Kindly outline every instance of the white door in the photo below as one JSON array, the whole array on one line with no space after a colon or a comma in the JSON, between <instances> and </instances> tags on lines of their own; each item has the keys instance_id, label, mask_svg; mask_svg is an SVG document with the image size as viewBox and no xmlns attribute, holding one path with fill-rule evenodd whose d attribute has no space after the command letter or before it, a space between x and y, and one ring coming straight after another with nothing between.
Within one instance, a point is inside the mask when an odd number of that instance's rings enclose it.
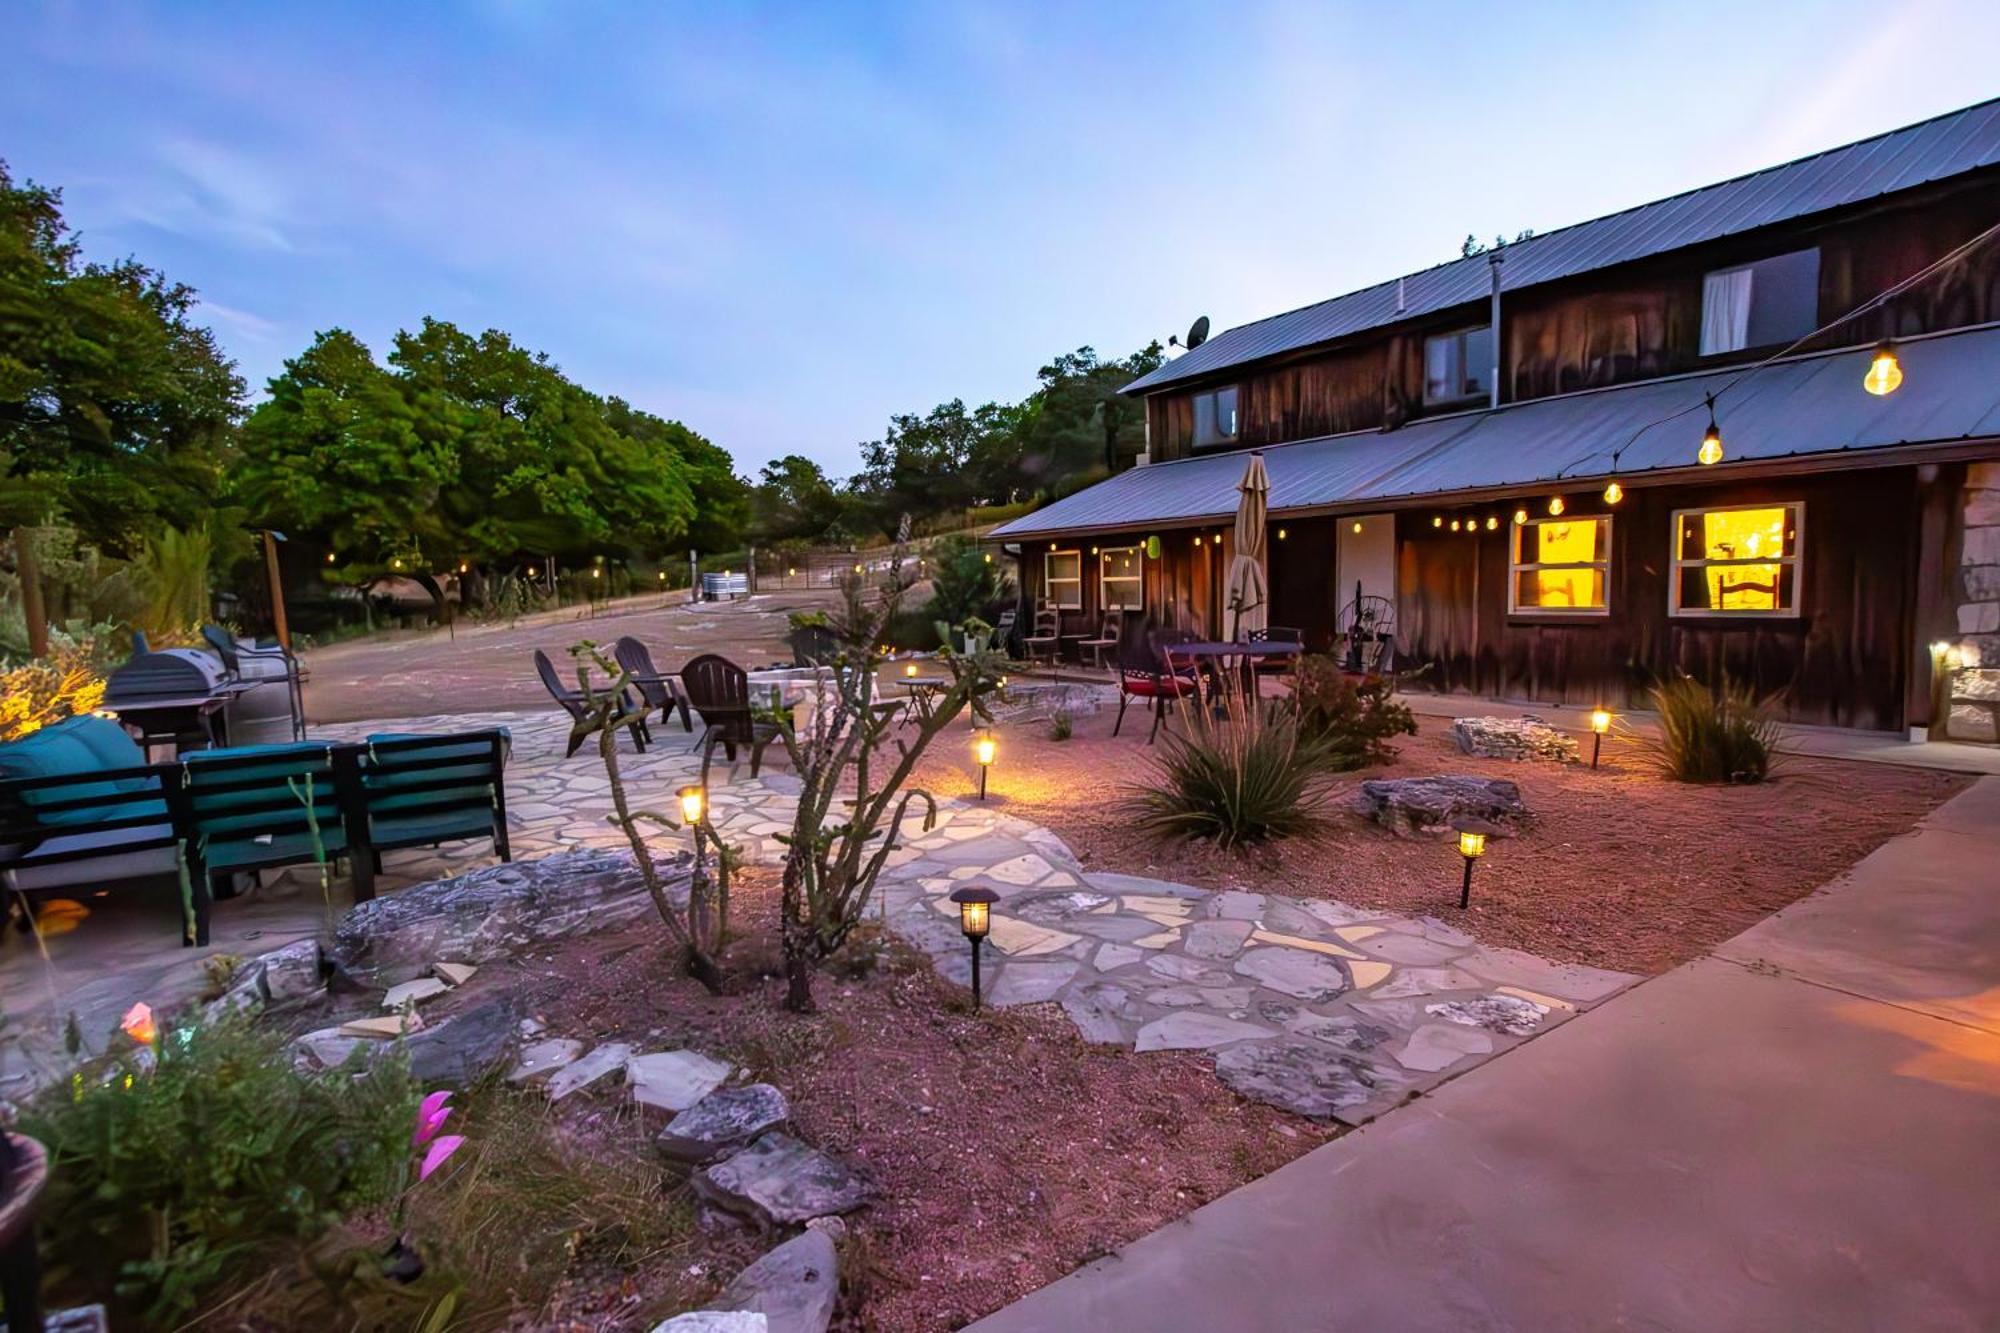
<instances>
[{"instance_id":1,"label":"white door","mask_svg":"<svg viewBox=\"0 0 2000 1333\"><path fill-rule=\"evenodd\" d=\"M1333 604L1334 612L1344 627L1346 612L1356 598L1358 583L1360 596L1386 598L1393 606L1396 596L1395 517L1387 513L1344 517L1339 520Z\"/></svg>"}]
</instances>

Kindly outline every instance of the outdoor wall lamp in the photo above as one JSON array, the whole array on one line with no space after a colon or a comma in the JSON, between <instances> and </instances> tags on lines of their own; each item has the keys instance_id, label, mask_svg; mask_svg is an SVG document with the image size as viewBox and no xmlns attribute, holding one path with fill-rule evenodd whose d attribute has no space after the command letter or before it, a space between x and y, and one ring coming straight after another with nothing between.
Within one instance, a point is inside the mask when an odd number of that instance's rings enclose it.
<instances>
[{"instance_id":1,"label":"outdoor wall lamp","mask_svg":"<svg viewBox=\"0 0 2000 1333\"><path fill-rule=\"evenodd\" d=\"M1468 909L1474 863L1484 855L1488 836L1495 831L1491 825L1477 820L1466 819L1453 822L1453 827L1457 834L1457 849L1464 862L1459 908L1463 910Z\"/></svg>"},{"instance_id":2,"label":"outdoor wall lamp","mask_svg":"<svg viewBox=\"0 0 2000 1333\"><path fill-rule=\"evenodd\" d=\"M1602 740L1610 728L1613 718L1610 712L1601 707L1592 711L1589 720L1590 728L1593 734L1593 749L1591 767L1594 771L1598 767Z\"/></svg>"},{"instance_id":3,"label":"outdoor wall lamp","mask_svg":"<svg viewBox=\"0 0 2000 1333\"><path fill-rule=\"evenodd\" d=\"M971 949L971 977L975 1011L982 1003L980 962L981 946L990 931L990 906L999 900L999 895L989 887L973 886L954 890L948 897L959 906L962 932L969 942Z\"/></svg>"},{"instance_id":4,"label":"outdoor wall lamp","mask_svg":"<svg viewBox=\"0 0 2000 1333\"><path fill-rule=\"evenodd\" d=\"M977 738L973 745L974 758L979 767L979 799L983 801L986 795L987 773L996 756L997 744L991 735L987 734Z\"/></svg>"}]
</instances>

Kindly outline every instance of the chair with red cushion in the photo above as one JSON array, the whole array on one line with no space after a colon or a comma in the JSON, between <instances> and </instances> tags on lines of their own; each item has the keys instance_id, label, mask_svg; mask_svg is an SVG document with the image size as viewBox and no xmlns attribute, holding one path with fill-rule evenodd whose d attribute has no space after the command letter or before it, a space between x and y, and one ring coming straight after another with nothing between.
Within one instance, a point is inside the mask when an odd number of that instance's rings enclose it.
<instances>
[{"instance_id":1,"label":"chair with red cushion","mask_svg":"<svg viewBox=\"0 0 2000 1333\"><path fill-rule=\"evenodd\" d=\"M1119 644L1117 656L1120 704L1112 735L1118 735L1127 706L1132 698L1148 699L1154 717L1147 744L1154 743L1163 718L1176 701L1197 694L1198 685L1194 676L1168 670L1161 646L1153 636L1127 635Z\"/></svg>"}]
</instances>

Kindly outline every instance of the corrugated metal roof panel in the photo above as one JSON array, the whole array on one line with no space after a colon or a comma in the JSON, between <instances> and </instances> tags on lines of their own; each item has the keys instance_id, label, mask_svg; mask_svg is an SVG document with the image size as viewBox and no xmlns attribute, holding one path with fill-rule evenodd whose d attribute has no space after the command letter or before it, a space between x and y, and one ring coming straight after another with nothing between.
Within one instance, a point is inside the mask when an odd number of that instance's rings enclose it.
<instances>
[{"instance_id":1,"label":"corrugated metal roof panel","mask_svg":"<svg viewBox=\"0 0 2000 1333\"><path fill-rule=\"evenodd\" d=\"M1703 399L1743 373L1740 368L1585 392L1415 423L1398 431L1357 433L1264 447L1271 513L1347 505L1364 505L1465 491L1575 483L1579 488L1612 474L1612 453L1624 449L1615 472L1622 477L1690 466L1706 420ZM1744 378L1717 405L1728 463L2000 437L2000 325L1908 341L1898 347L1906 378L1900 390L1886 397L1872 397L1860 385L1873 348L1852 349L1776 363ZM1007 538L1221 518L1234 512L1246 450L1135 468L997 528L993 536ZM1639 429L1679 411L1679 419Z\"/></svg>"},{"instance_id":2,"label":"corrugated metal roof panel","mask_svg":"<svg viewBox=\"0 0 2000 1333\"><path fill-rule=\"evenodd\" d=\"M2000 98L1806 158L1507 245L1501 271L1503 293L1696 244L2000 164ZM1476 255L1401 278L1406 305L1396 309L1398 279L1228 330L1129 385L1126 393L1143 393L1198 376L1488 297L1491 281L1487 256Z\"/></svg>"}]
</instances>

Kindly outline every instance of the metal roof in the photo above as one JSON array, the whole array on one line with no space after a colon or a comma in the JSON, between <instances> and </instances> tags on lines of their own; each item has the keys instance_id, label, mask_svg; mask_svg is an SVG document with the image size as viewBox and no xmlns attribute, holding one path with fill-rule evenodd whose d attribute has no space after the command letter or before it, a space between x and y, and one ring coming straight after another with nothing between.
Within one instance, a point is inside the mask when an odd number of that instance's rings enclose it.
<instances>
[{"instance_id":1,"label":"metal roof","mask_svg":"<svg viewBox=\"0 0 2000 1333\"><path fill-rule=\"evenodd\" d=\"M1507 245L1500 268L1503 293L1752 230L1758 227L1848 205L2000 163L2000 98L1865 140ZM1228 330L1126 386L1125 393L1144 393L1209 373L1490 297L1491 277L1487 254L1479 254Z\"/></svg>"},{"instance_id":2,"label":"metal roof","mask_svg":"<svg viewBox=\"0 0 2000 1333\"><path fill-rule=\"evenodd\" d=\"M1738 368L1576 393L1414 423L1397 430L1360 432L1263 447L1271 512L1366 506L1458 492L1574 484L1581 489L1612 474L1612 452L1624 446L1615 473L1626 480L1657 470L1689 468L1706 422L1703 399L1744 373ZM1891 396L1873 397L1861 385L1873 347L1809 355L1771 364L1731 387L1716 406L1727 455L1713 474L1724 478L1734 465L1782 458L2000 438L2000 324L1899 342L1905 383ZM993 537L1012 538L1223 519L1234 513L1248 450L1238 450L1131 469L995 529ZM1677 412L1687 412L1673 421L1640 428Z\"/></svg>"}]
</instances>

